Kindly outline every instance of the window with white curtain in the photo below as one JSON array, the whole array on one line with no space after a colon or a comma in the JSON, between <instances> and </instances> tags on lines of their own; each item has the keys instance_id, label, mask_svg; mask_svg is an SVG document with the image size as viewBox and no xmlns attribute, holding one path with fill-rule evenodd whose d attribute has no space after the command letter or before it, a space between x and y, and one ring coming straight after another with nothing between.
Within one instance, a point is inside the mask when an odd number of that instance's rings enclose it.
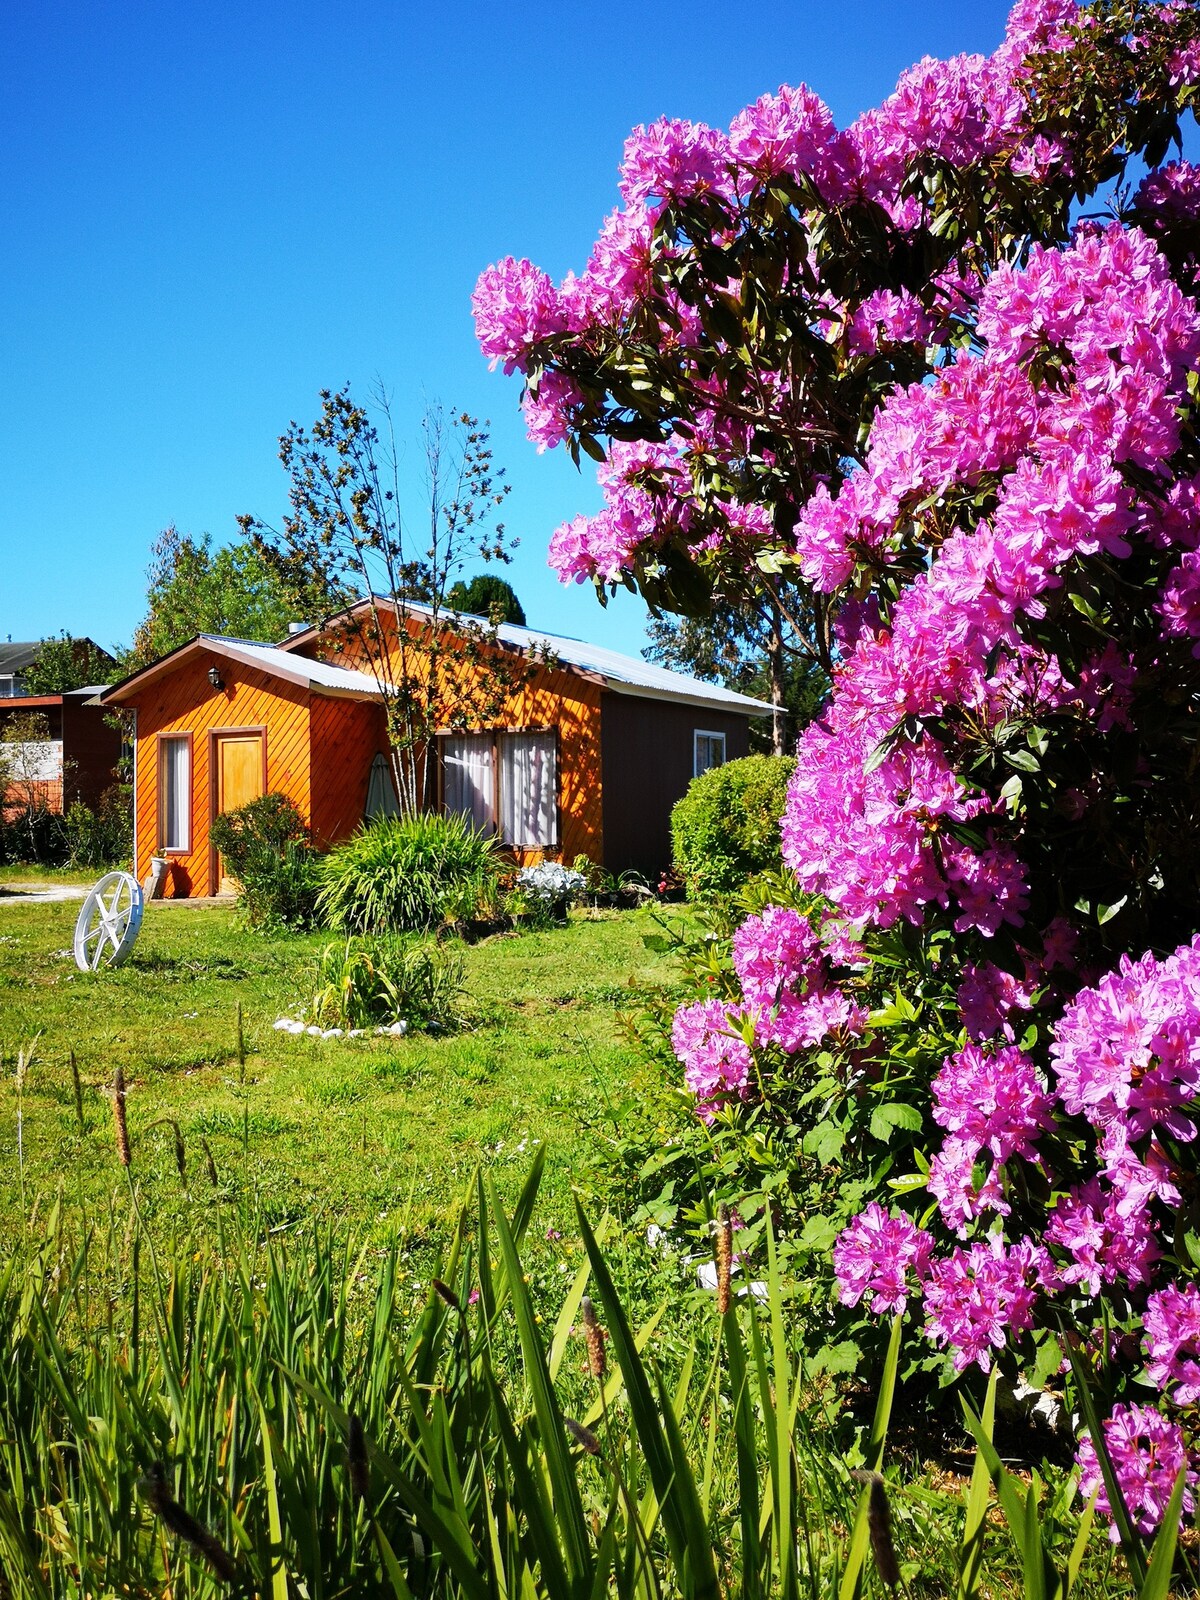
<instances>
[{"instance_id":1,"label":"window with white curtain","mask_svg":"<svg viewBox=\"0 0 1200 1600\"><path fill-rule=\"evenodd\" d=\"M441 739L443 770L443 810L467 816L475 825L498 833L504 844L519 848L554 849L558 844L558 796L557 741L553 731L522 731L496 734L447 735Z\"/></svg>"},{"instance_id":2,"label":"window with white curtain","mask_svg":"<svg viewBox=\"0 0 1200 1600\"><path fill-rule=\"evenodd\" d=\"M164 850L187 851L190 847L191 774L191 739L187 736L161 737L159 745L160 785L160 848Z\"/></svg>"},{"instance_id":3,"label":"window with white curtain","mask_svg":"<svg viewBox=\"0 0 1200 1600\"><path fill-rule=\"evenodd\" d=\"M518 847L550 849L558 844L558 795L556 738L551 731L524 732L501 734L499 742L501 770L501 832L504 843Z\"/></svg>"},{"instance_id":4,"label":"window with white curtain","mask_svg":"<svg viewBox=\"0 0 1200 1600\"><path fill-rule=\"evenodd\" d=\"M494 831L496 824L496 795L494 742L491 734L448 736L442 740L443 770L443 799L445 812L460 814L470 819L477 828Z\"/></svg>"}]
</instances>

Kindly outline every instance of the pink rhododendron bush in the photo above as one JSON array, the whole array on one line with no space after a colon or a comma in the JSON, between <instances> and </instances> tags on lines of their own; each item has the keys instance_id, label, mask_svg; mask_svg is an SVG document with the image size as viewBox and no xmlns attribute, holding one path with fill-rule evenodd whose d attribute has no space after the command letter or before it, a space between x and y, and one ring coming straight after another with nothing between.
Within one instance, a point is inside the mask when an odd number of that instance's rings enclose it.
<instances>
[{"instance_id":1,"label":"pink rhododendron bush","mask_svg":"<svg viewBox=\"0 0 1200 1600\"><path fill-rule=\"evenodd\" d=\"M728 595L766 585L834 681L826 712L803 733L783 827L785 877L754 887L688 958L701 997L675 1012L670 1038L717 1173L795 1230L813 1339L849 1338L870 1318L907 1317L914 1361L944 1377L982 1369L1060 1385L1068 1359L1098 1399L1105 1445L1133 1527L1153 1530L1181 1473L1200 1478L1200 1105L1200 306L1200 174L1171 151L1200 80L1200 24L1191 6L1020 0L995 55L920 62L883 105L842 130L807 87L766 95L721 130L665 120L630 136L621 173L621 198L582 272L557 285L528 262L504 261L481 276L474 303L483 352L523 376L530 436L598 457L605 508L556 532L550 558L565 579L638 588L653 605L698 614ZM1079 1440L1082 1490L1111 1509L1094 1438Z\"/></svg>"}]
</instances>

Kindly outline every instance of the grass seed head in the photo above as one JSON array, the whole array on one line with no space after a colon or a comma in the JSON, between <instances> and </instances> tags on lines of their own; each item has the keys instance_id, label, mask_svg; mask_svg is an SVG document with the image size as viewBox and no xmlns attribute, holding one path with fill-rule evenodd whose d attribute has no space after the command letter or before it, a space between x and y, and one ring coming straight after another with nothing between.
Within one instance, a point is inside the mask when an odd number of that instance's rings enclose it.
<instances>
[{"instance_id":1,"label":"grass seed head","mask_svg":"<svg viewBox=\"0 0 1200 1600\"><path fill-rule=\"evenodd\" d=\"M431 1285L437 1294L447 1306L456 1311L461 1311L461 1300L455 1291L440 1278L434 1277L431 1281Z\"/></svg>"},{"instance_id":2,"label":"grass seed head","mask_svg":"<svg viewBox=\"0 0 1200 1600\"><path fill-rule=\"evenodd\" d=\"M581 1303L581 1308L588 1359L588 1372L593 1377L601 1380L606 1374L607 1366L603 1331L599 1323L594 1306L589 1297L583 1296Z\"/></svg>"},{"instance_id":3,"label":"grass seed head","mask_svg":"<svg viewBox=\"0 0 1200 1600\"><path fill-rule=\"evenodd\" d=\"M113 1105L115 1137L118 1156L121 1163L125 1168L129 1168L131 1161L131 1154L126 1115L126 1088L123 1067L118 1065L115 1070L113 1084Z\"/></svg>"},{"instance_id":4,"label":"grass seed head","mask_svg":"<svg viewBox=\"0 0 1200 1600\"><path fill-rule=\"evenodd\" d=\"M156 1461L138 1481L138 1490L167 1529L185 1542L203 1558L219 1579L231 1586L239 1581L239 1570L232 1556L208 1529L188 1512L171 1494L168 1488L162 1463Z\"/></svg>"},{"instance_id":5,"label":"grass seed head","mask_svg":"<svg viewBox=\"0 0 1200 1600\"><path fill-rule=\"evenodd\" d=\"M716 1302L718 1313L723 1316L730 1308L731 1295L732 1247L732 1228L727 1207L723 1202L718 1206L714 1245L714 1252L717 1276L716 1289Z\"/></svg>"},{"instance_id":6,"label":"grass seed head","mask_svg":"<svg viewBox=\"0 0 1200 1600\"><path fill-rule=\"evenodd\" d=\"M597 1436L583 1424L570 1417L564 1417L565 1426L572 1437L589 1455L600 1456L600 1445Z\"/></svg>"},{"instance_id":7,"label":"grass seed head","mask_svg":"<svg viewBox=\"0 0 1200 1600\"><path fill-rule=\"evenodd\" d=\"M352 1490L357 1501L365 1504L368 1498L369 1484L369 1471L365 1436L361 1420L356 1412L350 1412L347 1434L347 1467Z\"/></svg>"},{"instance_id":8,"label":"grass seed head","mask_svg":"<svg viewBox=\"0 0 1200 1600\"><path fill-rule=\"evenodd\" d=\"M900 1571L892 1536L890 1509L884 1478L877 1472L858 1471L853 1475L869 1485L868 1512L868 1528L873 1554L881 1579L888 1590L894 1593L900 1585Z\"/></svg>"}]
</instances>

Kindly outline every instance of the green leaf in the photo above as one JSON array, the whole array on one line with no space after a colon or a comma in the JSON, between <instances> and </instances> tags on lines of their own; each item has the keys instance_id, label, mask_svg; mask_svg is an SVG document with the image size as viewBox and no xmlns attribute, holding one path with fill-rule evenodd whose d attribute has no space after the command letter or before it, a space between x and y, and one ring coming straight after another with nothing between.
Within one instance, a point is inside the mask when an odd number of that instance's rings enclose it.
<instances>
[{"instance_id":1,"label":"green leaf","mask_svg":"<svg viewBox=\"0 0 1200 1600\"><path fill-rule=\"evenodd\" d=\"M805 1153L813 1156L823 1165L828 1165L841 1153L846 1141L846 1132L830 1121L823 1121L817 1125L804 1136L803 1149Z\"/></svg>"},{"instance_id":2,"label":"green leaf","mask_svg":"<svg viewBox=\"0 0 1200 1600\"><path fill-rule=\"evenodd\" d=\"M922 1125L920 1113L913 1107L900 1102L892 1102L877 1107L872 1111L869 1126L872 1137L885 1142L894 1128L899 1128L909 1131L918 1131Z\"/></svg>"},{"instance_id":3,"label":"green leaf","mask_svg":"<svg viewBox=\"0 0 1200 1600\"><path fill-rule=\"evenodd\" d=\"M289 1600L289 1589L283 1551L283 1533L270 1427L261 1398L256 1395L261 1428L264 1480L268 1512L268 1527L271 1549L271 1588L272 1600Z\"/></svg>"},{"instance_id":4,"label":"green leaf","mask_svg":"<svg viewBox=\"0 0 1200 1600\"><path fill-rule=\"evenodd\" d=\"M1186 1484L1186 1468L1182 1468L1178 1474L1164 1518L1154 1541L1146 1577L1139 1593L1139 1600L1168 1600Z\"/></svg>"}]
</instances>

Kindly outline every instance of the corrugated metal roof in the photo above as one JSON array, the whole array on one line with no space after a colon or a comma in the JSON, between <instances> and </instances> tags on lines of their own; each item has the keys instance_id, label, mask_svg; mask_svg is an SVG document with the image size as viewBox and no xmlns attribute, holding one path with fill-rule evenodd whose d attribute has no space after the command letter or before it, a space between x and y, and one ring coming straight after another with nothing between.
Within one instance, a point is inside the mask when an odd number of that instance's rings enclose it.
<instances>
[{"instance_id":1,"label":"corrugated metal roof","mask_svg":"<svg viewBox=\"0 0 1200 1600\"><path fill-rule=\"evenodd\" d=\"M338 667L258 642L201 633L197 639L198 643L230 658L255 667L294 683L332 694L363 698L379 698L379 688L374 678L368 674Z\"/></svg>"},{"instance_id":2,"label":"corrugated metal roof","mask_svg":"<svg viewBox=\"0 0 1200 1600\"><path fill-rule=\"evenodd\" d=\"M678 673L585 641L511 624L501 624L496 632L500 642L527 653L546 649L564 665L599 677L615 692L725 710L748 715L766 715L773 709L769 703L684 674ZM299 643L308 642L319 630L311 629L290 637L287 654ZM411 601L406 609L428 616L431 608ZM460 613L443 610L440 614L449 624ZM487 623L487 619L471 616L468 620Z\"/></svg>"},{"instance_id":3,"label":"corrugated metal roof","mask_svg":"<svg viewBox=\"0 0 1200 1600\"><path fill-rule=\"evenodd\" d=\"M318 693L362 699L378 699L380 694L375 679L370 675L334 666L259 642L201 633L180 647L135 672L102 693L102 703L121 703L129 699L135 688L173 670L182 661L204 652L238 662Z\"/></svg>"}]
</instances>

